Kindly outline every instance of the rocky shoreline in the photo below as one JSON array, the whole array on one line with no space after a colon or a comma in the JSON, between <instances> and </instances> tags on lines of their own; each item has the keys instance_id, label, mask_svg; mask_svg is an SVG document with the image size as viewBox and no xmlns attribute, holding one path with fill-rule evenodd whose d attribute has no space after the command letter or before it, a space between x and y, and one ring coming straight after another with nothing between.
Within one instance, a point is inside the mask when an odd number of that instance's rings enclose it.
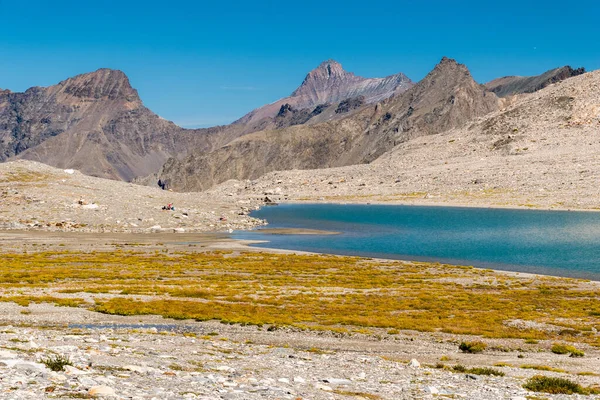
<instances>
[{"instance_id":1,"label":"rocky shoreline","mask_svg":"<svg viewBox=\"0 0 600 400\"><path fill-rule=\"evenodd\" d=\"M583 359L551 353L551 341L528 346L522 339L485 339L490 349L480 354L465 354L457 348L461 341L475 339L464 335L372 329L367 333L353 331L345 334L283 327L229 325L216 322L177 321L156 316L120 316L101 314L84 308L60 307L46 303L23 306L8 302L0 304L0 398L12 399L101 397L127 399L412 399L445 398L486 399L540 399L599 398L593 395L536 394L522 387L534 375L566 378L588 388L600 384L600 349L586 345ZM0 233L3 254L57 250L108 251L138 246L149 252L172 251L248 250L243 244L226 238L229 230L254 228L265 223L247 216L250 210L264 203L265 195L276 201L333 201L305 195L310 185L285 185L288 174L311 174L297 171L273 174L254 182L228 182L205 193L177 193L90 177L29 162L0 163L0 189L3 205L0 215L0 227L11 230ZM64 355L73 365L54 373L41 361ZM470 374L471 368L492 368L505 376ZM393 200L429 204L433 199L421 195ZM316 193L333 183L314 175ZM174 203L175 212L160 209L167 203ZM358 178L347 190L364 187ZM379 199L362 197L348 200L370 202ZM4 290L20 290L7 284Z\"/></svg>"}]
</instances>

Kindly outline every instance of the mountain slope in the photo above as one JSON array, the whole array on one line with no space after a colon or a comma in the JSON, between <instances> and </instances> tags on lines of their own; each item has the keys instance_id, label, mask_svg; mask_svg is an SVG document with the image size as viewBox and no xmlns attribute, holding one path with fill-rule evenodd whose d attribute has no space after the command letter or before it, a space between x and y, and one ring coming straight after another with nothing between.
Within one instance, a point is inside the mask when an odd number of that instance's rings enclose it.
<instances>
[{"instance_id":1,"label":"mountain slope","mask_svg":"<svg viewBox=\"0 0 600 400\"><path fill-rule=\"evenodd\" d=\"M185 154L191 146L207 151L222 145L236 137L239 127L205 129L201 130L185 130L161 118L145 107L123 72L109 69L101 69L94 72L80 75L46 88L34 87L23 93L0 91L0 161L12 158L23 158L41 162L60 168L75 168L87 174L107 178L127 180L157 172L168 158Z\"/></svg>"},{"instance_id":2,"label":"mountain slope","mask_svg":"<svg viewBox=\"0 0 600 400\"><path fill-rule=\"evenodd\" d=\"M303 200L313 202L323 198L332 202L391 202L413 204L571 209L600 210L599 182L600 178L600 142L597 137L600 126L600 69L556 83L536 92L520 96L504 108L473 120L465 125L433 135L417 137L399 144L371 164L313 170L275 171L244 185L234 181L226 182L211 189L214 195L234 193L252 198L274 191L293 201ZM586 229L574 228L572 235L578 236L585 234Z\"/></svg>"},{"instance_id":3,"label":"mountain slope","mask_svg":"<svg viewBox=\"0 0 600 400\"><path fill-rule=\"evenodd\" d=\"M322 63L316 68L307 74L302 84L290 96L254 110L235 122L253 127L266 118L273 118L278 114L282 106L288 105L296 109L314 109L317 105L339 103L347 99L362 96L366 104L375 103L396 94L401 93L413 86L412 81L405 75L401 73L382 78L365 78L357 76L350 72L345 71L339 63L333 60L329 60Z\"/></svg>"},{"instance_id":4,"label":"mountain slope","mask_svg":"<svg viewBox=\"0 0 600 400\"><path fill-rule=\"evenodd\" d=\"M406 92L338 120L315 125L292 127L280 130L257 132L240 138L208 154L195 151L180 160L170 159L161 170L160 179L172 189L182 191L201 190L229 179L254 179L268 172L278 170L324 168L371 162L396 145L413 137L433 134L462 125L474 118L498 109L498 100L496 96L474 81L466 67L445 57L427 77Z\"/></svg>"},{"instance_id":5,"label":"mountain slope","mask_svg":"<svg viewBox=\"0 0 600 400\"><path fill-rule=\"evenodd\" d=\"M145 107L124 73L116 70L104 69L70 78L56 85L44 88L34 87L21 94L0 89L0 161L15 158L29 159L61 168L74 168L90 175L127 181L157 173L170 157L181 158L191 149L201 152L208 152L222 146L239 137L256 131L338 119L367 103L405 89L412 83L402 74L382 79L365 79L346 72L336 62L326 62L310 73L287 103L274 103L263 108L245 123L241 120L234 124L206 129L187 130L161 118ZM338 102L348 101L340 110ZM348 99L354 95L359 96L352 101Z\"/></svg>"},{"instance_id":6,"label":"mountain slope","mask_svg":"<svg viewBox=\"0 0 600 400\"><path fill-rule=\"evenodd\" d=\"M565 66L547 71L541 75L528 77L514 76L505 77L496 79L486 84L486 88L495 93L500 97L505 97L518 94L531 93L540 90L553 83L561 81L565 79L585 73L585 68L574 69L569 66Z\"/></svg>"}]
</instances>

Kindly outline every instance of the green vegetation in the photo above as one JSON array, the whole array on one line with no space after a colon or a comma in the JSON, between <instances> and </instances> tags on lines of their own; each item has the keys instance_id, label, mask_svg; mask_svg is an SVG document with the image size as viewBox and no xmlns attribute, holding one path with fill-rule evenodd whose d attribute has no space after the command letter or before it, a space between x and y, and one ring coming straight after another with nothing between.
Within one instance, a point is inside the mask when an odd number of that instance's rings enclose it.
<instances>
[{"instance_id":1,"label":"green vegetation","mask_svg":"<svg viewBox=\"0 0 600 400\"><path fill-rule=\"evenodd\" d=\"M354 332L379 333L372 329L381 328L392 335L401 330L434 331L456 334L468 334L494 338L515 338L541 340L565 340L559 333L512 326L504 322L508 320L536 321L579 332L569 340L600 346L600 340L592 328L600 329L600 319L595 313L600 290L580 281L549 277L522 277L499 274L492 271L435 263L367 260L351 257L218 252L205 253L122 251L112 252L71 252L67 251L5 254L0 258L0 301L11 301L26 306L33 302L48 302L64 306L85 307L108 314L129 315L153 314L176 319L218 320L226 323L252 324L262 326L293 326L299 329L328 330L345 334ZM89 293L96 303L90 305L76 296L81 292ZM474 343L465 343L467 353L484 350ZM157 296L150 300L139 299L140 295ZM112 293L113 299L94 295Z\"/></svg>"},{"instance_id":2,"label":"green vegetation","mask_svg":"<svg viewBox=\"0 0 600 400\"><path fill-rule=\"evenodd\" d=\"M555 378L537 375L528 380L523 386L527 390L552 394L596 394L600 393L599 391L593 388L584 388L579 384L563 378Z\"/></svg>"},{"instance_id":3,"label":"green vegetation","mask_svg":"<svg viewBox=\"0 0 600 400\"><path fill-rule=\"evenodd\" d=\"M479 341L473 341L471 342L461 342L459 346L460 350L466 353L478 353L482 352L487 348L487 344L483 342Z\"/></svg>"},{"instance_id":4,"label":"green vegetation","mask_svg":"<svg viewBox=\"0 0 600 400\"><path fill-rule=\"evenodd\" d=\"M561 369L555 368L549 366L543 365L537 365L525 364L520 366L520 368L525 369L530 369L544 371L554 372L561 373L565 373L566 371Z\"/></svg>"},{"instance_id":5,"label":"green vegetation","mask_svg":"<svg viewBox=\"0 0 600 400\"><path fill-rule=\"evenodd\" d=\"M579 350L572 345L568 345L556 343L552 346L551 351L556 354L570 354L570 357L582 357L586 354L583 351Z\"/></svg>"},{"instance_id":6,"label":"green vegetation","mask_svg":"<svg viewBox=\"0 0 600 400\"><path fill-rule=\"evenodd\" d=\"M44 364L51 370L56 372L63 371L65 366L72 366L72 362L70 360L68 356L58 355L52 355L40 360L40 362Z\"/></svg>"},{"instance_id":7,"label":"green vegetation","mask_svg":"<svg viewBox=\"0 0 600 400\"><path fill-rule=\"evenodd\" d=\"M459 364L452 367L451 366L451 370L455 372L466 373L477 375L498 376L505 376L505 373L488 367L479 367L467 368Z\"/></svg>"},{"instance_id":8,"label":"green vegetation","mask_svg":"<svg viewBox=\"0 0 600 400\"><path fill-rule=\"evenodd\" d=\"M511 367L514 365L504 362L497 362L499 363L495 363L494 366L499 367Z\"/></svg>"}]
</instances>

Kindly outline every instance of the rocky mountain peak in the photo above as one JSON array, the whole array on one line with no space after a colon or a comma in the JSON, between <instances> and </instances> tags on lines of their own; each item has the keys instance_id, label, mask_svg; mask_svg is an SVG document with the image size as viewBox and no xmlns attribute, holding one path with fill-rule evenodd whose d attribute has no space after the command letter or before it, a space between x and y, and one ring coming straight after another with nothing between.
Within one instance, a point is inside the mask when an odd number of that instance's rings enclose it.
<instances>
[{"instance_id":1,"label":"rocky mountain peak","mask_svg":"<svg viewBox=\"0 0 600 400\"><path fill-rule=\"evenodd\" d=\"M317 90L325 90L332 87L339 86L346 83L350 83L362 79L357 77L352 73L346 72L343 68L341 64L334 60L328 60L321 63L319 66L308 73L300 87L293 92L291 96L299 96L305 93Z\"/></svg>"},{"instance_id":2,"label":"rocky mountain peak","mask_svg":"<svg viewBox=\"0 0 600 400\"><path fill-rule=\"evenodd\" d=\"M463 64L458 63L456 60L447 57L443 57L439 63L435 67L427 76L425 79L436 76L441 75L454 76L459 77L471 77L470 73L467 67Z\"/></svg>"},{"instance_id":3,"label":"rocky mountain peak","mask_svg":"<svg viewBox=\"0 0 600 400\"><path fill-rule=\"evenodd\" d=\"M85 98L96 99L107 98L111 100L122 99L129 101L140 101L137 91L131 85L127 76L122 71L103 68L96 71L79 75L61 82L59 85L63 87L63 92L80 98Z\"/></svg>"},{"instance_id":4,"label":"rocky mountain peak","mask_svg":"<svg viewBox=\"0 0 600 400\"><path fill-rule=\"evenodd\" d=\"M341 64L334 60L330 59L323 62L316 68L307 75L320 75L324 72L328 77L335 76L342 76L348 74L352 75L351 73L347 73L343 68Z\"/></svg>"},{"instance_id":5,"label":"rocky mountain peak","mask_svg":"<svg viewBox=\"0 0 600 400\"><path fill-rule=\"evenodd\" d=\"M405 75L400 73L382 78L365 78L358 76L353 73L345 71L341 64L331 59L323 62L307 74L301 85L289 96L267 105L256 109L247 114L234 123L239 124L246 124L250 126L258 126L262 120L276 117L281 110L281 107L287 104L296 110L309 109L313 110L318 105L339 103L349 99L353 99L362 96L366 105L378 102L405 91L415 84Z\"/></svg>"}]
</instances>

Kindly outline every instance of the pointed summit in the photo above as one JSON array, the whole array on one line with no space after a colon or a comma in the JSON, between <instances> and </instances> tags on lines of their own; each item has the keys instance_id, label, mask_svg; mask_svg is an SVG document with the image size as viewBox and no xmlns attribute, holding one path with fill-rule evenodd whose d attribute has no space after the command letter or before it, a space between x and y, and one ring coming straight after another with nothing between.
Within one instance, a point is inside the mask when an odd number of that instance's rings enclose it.
<instances>
[{"instance_id":1,"label":"pointed summit","mask_svg":"<svg viewBox=\"0 0 600 400\"><path fill-rule=\"evenodd\" d=\"M334 60L330 59L321 63L307 74L301 85L288 97L254 110L237 121L239 123L252 125L266 118L272 118L276 116L283 105L287 104L298 110L315 107L319 105L340 103L345 100L363 96L365 104L375 103L394 95L401 93L413 86L412 82L405 74L400 73L383 78L364 78L344 70L341 64Z\"/></svg>"},{"instance_id":2,"label":"pointed summit","mask_svg":"<svg viewBox=\"0 0 600 400\"><path fill-rule=\"evenodd\" d=\"M307 92L311 92L325 90L328 88L348 82L353 82L358 80L362 80L362 78L356 77L353 73L349 73L344 70L341 64L334 60L330 59L321 63L320 65L308 73L300 87L293 92L291 96L298 96Z\"/></svg>"},{"instance_id":3,"label":"pointed summit","mask_svg":"<svg viewBox=\"0 0 600 400\"><path fill-rule=\"evenodd\" d=\"M440 75L449 76L464 77L468 77L472 79L469 71L467 67L463 64L458 63L455 59L452 59L444 56L431 72L427 75L425 79L436 76Z\"/></svg>"},{"instance_id":4,"label":"pointed summit","mask_svg":"<svg viewBox=\"0 0 600 400\"><path fill-rule=\"evenodd\" d=\"M325 78L329 79L337 77L350 76L354 76L354 74L346 72L343 68L341 64L334 60L330 59L323 62L316 68L309 73L306 78Z\"/></svg>"},{"instance_id":5,"label":"pointed summit","mask_svg":"<svg viewBox=\"0 0 600 400\"><path fill-rule=\"evenodd\" d=\"M137 91L133 89L127 76L122 71L103 68L90 73L82 74L66 80L59 83L65 93L81 98L92 98L94 99L107 98L111 100L122 99L129 101L139 101L139 97Z\"/></svg>"}]
</instances>

